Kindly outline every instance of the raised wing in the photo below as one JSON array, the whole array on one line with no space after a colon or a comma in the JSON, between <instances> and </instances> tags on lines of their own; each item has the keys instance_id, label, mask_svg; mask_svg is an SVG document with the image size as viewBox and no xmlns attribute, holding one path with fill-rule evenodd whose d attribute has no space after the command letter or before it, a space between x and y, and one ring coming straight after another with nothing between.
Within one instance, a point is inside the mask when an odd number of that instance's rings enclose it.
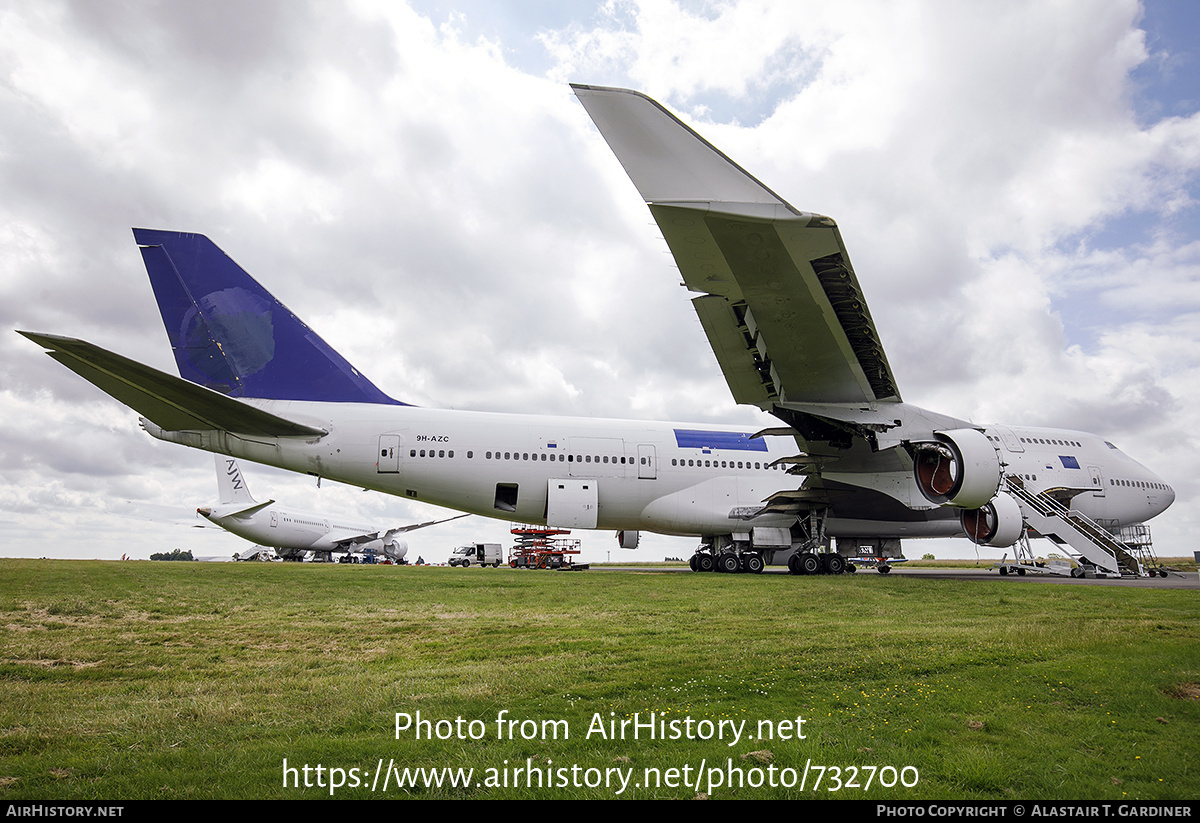
<instances>
[{"instance_id":1,"label":"raised wing","mask_svg":"<svg viewBox=\"0 0 1200 823\"><path fill-rule=\"evenodd\" d=\"M704 293L692 301L736 401L774 411L782 404L829 404L900 400L899 392L835 222L829 218L796 210L652 99L630 90L574 85L573 89L648 205L667 242L689 289Z\"/></svg>"}]
</instances>

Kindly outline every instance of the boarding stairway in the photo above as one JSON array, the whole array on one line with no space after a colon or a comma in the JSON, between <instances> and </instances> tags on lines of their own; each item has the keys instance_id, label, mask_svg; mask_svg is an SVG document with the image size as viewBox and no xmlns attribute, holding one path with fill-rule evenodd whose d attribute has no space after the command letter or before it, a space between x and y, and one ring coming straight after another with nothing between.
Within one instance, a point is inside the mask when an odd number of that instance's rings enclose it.
<instances>
[{"instance_id":1,"label":"boarding stairway","mask_svg":"<svg viewBox=\"0 0 1200 823\"><path fill-rule=\"evenodd\" d=\"M1033 494L1026 489L1020 478L1009 474L1005 479L1006 489L1017 503L1028 527L1060 546L1069 546L1074 554L1105 572L1125 576L1144 576L1142 564L1127 545L1119 540L1109 531L1082 513L1070 510L1049 496Z\"/></svg>"}]
</instances>

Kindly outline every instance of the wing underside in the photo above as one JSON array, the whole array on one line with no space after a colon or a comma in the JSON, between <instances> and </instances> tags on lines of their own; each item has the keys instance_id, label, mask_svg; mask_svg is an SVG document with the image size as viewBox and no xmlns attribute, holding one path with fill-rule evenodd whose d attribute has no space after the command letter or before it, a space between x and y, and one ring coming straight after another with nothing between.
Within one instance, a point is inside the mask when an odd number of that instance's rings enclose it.
<instances>
[{"instance_id":1,"label":"wing underside","mask_svg":"<svg viewBox=\"0 0 1200 823\"><path fill-rule=\"evenodd\" d=\"M575 85L574 90L647 203L690 290L702 293L692 301L736 401L772 411L784 403L854 403L901 400L896 384L835 222L824 216L797 211L649 97L632 91Z\"/></svg>"},{"instance_id":2,"label":"wing underside","mask_svg":"<svg viewBox=\"0 0 1200 823\"><path fill-rule=\"evenodd\" d=\"M355 547L379 539L379 532L359 533L347 531L330 532L325 538L329 544L335 546L337 551L353 551Z\"/></svg>"}]
</instances>

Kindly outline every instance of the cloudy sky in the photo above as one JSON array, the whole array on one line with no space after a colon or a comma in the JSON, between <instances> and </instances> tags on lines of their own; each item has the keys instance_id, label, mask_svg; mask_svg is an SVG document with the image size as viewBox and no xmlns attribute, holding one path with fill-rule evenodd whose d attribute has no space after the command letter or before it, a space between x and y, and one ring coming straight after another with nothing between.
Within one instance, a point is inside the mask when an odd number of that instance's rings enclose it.
<instances>
[{"instance_id":1,"label":"cloudy sky","mask_svg":"<svg viewBox=\"0 0 1200 823\"><path fill-rule=\"evenodd\" d=\"M566 83L635 87L657 98L796 207L837 219L906 401L978 422L1056 426L1099 432L1162 476L1179 493L1174 507L1152 523L1159 554L1191 554L1197 529L1197 408L1200 403L1200 8L1181 2L666 2L203 2L0 0L0 555L112 557L178 548L225 556L247 545L232 536L116 516L126 501L187 511L216 498L212 456L145 436L133 414L48 358L14 328L77 336L173 373L175 368L130 226L205 232L388 394L414 404L461 409L758 424L756 410L735 407L649 213ZM436 509L246 464L251 490L293 506L344 512L390 524L437 517ZM434 561L465 540L504 540L505 523L474 518L412 535L413 549ZM638 556L688 556L695 541L653 537ZM591 560L617 548L609 533L581 534Z\"/></svg>"}]
</instances>

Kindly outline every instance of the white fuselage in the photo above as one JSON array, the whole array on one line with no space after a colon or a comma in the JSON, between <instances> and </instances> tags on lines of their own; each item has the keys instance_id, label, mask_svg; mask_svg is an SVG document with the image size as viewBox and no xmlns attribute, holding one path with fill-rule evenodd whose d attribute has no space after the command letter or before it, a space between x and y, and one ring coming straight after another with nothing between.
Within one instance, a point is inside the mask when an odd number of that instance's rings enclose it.
<instances>
[{"instance_id":1,"label":"white fuselage","mask_svg":"<svg viewBox=\"0 0 1200 823\"><path fill-rule=\"evenodd\" d=\"M209 522L257 545L288 551L342 552L346 551L383 553L395 560L403 558L407 550L407 542L392 538L387 546L383 539L362 540L349 545L346 540L347 535L384 535L388 529L366 524L339 522L319 514L283 508L270 504L250 514L238 514L246 506L239 504L225 504L198 510Z\"/></svg>"},{"instance_id":2,"label":"white fuselage","mask_svg":"<svg viewBox=\"0 0 1200 823\"><path fill-rule=\"evenodd\" d=\"M794 438L779 436L752 437L750 427L516 415L368 404L254 400L249 402L282 417L322 428L329 433L319 438L245 438L223 432L164 432L147 423L148 431L160 438L478 515L531 523L702 536L746 531L747 517L775 492L798 489L803 480L775 462L799 453ZM1071 505L1094 518L1120 525L1145 521L1169 506L1175 494L1159 477L1094 435L1076 432L992 426L986 430L1011 474L1020 475L1032 491L1061 488L1079 491ZM945 537L963 534L956 515L931 505L914 505L908 492L902 497L918 516L884 519L870 515L840 516L835 504L826 530L830 536ZM753 525L787 526L794 517L768 515L754 519ZM317 542L324 525L288 524Z\"/></svg>"},{"instance_id":3,"label":"white fuselage","mask_svg":"<svg viewBox=\"0 0 1200 823\"><path fill-rule=\"evenodd\" d=\"M1007 473L1018 475L1033 493L1058 489L1072 490L1087 489L1072 500L1071 507L1106 525L1119 526L1141 523L1163 512L1176 498L1172 487L1151 471L1102 438L1091 434L1068 430L1013 427L990 425L984 430L1008 465Z\"/></svg>"}]
</instances>

